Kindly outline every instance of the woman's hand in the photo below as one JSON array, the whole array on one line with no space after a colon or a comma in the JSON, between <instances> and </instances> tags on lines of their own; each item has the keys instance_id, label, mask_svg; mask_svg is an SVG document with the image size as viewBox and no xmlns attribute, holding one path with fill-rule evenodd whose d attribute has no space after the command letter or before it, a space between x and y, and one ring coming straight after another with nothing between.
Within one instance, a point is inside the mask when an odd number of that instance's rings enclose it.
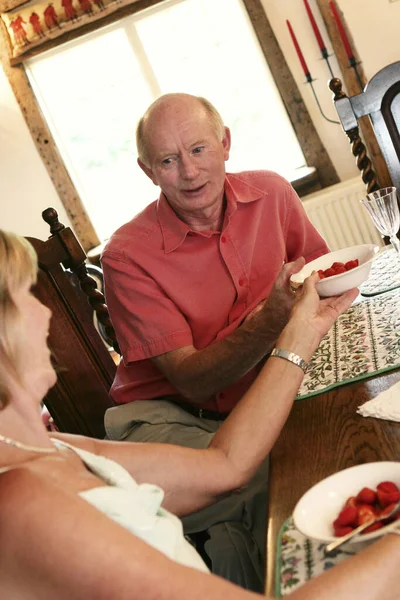
<instances>
[{"instance_id":1,"label":"woman's hand","mask_svg":"<svg viewBox=\"0 0 400 600\"><path fill-rule=\"evenodd\" d=\"M321 299L316 289L316 284L319 280L318 272L313 272L305 281L302 287L297 290L296 294L297 298L288 323L277 343L277 347L289 350L298 354L308 361L323 337L329 330L340 315L347 310L358 295L358 289L354 288L339 296L325 298Z\"/></svg>"},{"instance_id":2,"label":"woman's hand","mask_svg":"<svg viewBox=\"0 0 400 600\"><path fill-rule=\"evenodd\" d=\"M298 298L292 312L293 319L309 320L312 325L320 332L321 337L325 335L340 315L348 309L356 298L359 292L357 288L352 289L339 296L335 296L326 298L320 298L316 289L316 284L319 280L318 272L313 272L305 281L301 289L297 292Z\"/></svg>"}]
</instances>

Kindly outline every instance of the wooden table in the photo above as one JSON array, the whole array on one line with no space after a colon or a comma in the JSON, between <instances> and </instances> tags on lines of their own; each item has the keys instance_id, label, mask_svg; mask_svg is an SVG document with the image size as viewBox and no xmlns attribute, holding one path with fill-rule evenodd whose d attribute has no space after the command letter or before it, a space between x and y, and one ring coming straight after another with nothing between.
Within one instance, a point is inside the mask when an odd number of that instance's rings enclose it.
<instances>
[{"instance_id":1,"label":"wooden table","mask_svg":"<svg viewBox=\"0 0 400 600\"><path fill-rule=\"evenodd\" d=\"M314 484L335 472L354 465L381 460L400 460L400 424L373 418L366 418L356 414L357 407L400 380L400 369L360 382L341 386L334 390L303 400L296 401L290 416L271 454L270 461L270 490L267 547L267 595L274 596L274 572L277 535L282 524L291 514L298 500Z\"/></svg>"}]
</instances>

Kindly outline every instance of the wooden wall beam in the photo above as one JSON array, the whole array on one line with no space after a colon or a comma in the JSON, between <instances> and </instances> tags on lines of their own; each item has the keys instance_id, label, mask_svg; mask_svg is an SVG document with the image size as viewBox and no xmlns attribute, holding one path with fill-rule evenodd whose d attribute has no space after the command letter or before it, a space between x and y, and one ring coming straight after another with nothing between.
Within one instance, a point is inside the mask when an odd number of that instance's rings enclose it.
<instances>
[{"instance_id":1,"label":"wooden wall beam","mask_svg":"<svg viewBox=\"0 0 400 600\"><path fill-rule=\"evenodd\" d=\"M5 35L0 35L0 59L6 75L10 83L39 154L69 217L74 230L80 242L86 251L90 248L98 245L100 241L71 179L59 152L52 135L41 112L23 66L11 66L9 61Z\"/></svg>"},{"instance_id":2,"label":"wooden wall beam","mask_svg":"<svg viewBox=\"0 0 400 600\"><path fill-rule=\"evenodd\" d=\"M98 245L100 241L65 166L51 133L39 108L23 66L11 67L9 61L4 36L0 36L0 56L5 73L8 78L31 134L36 147L42 159L46 169L65 208L75 232L85 250Z\"/></svg>"},{"instance_id":3,"label":"wooden wall beam","mask_svg":"<svg viewBox=\"0 0 400 600\"><path fill-rule=\"evenodd\" d=\"M4 24L0 18L0 60L31 134L36 147L42 159L46 169L65 208L77 237L86 252L90 249L99 245L101 241L96 232L80 197L72 181L45 119L40 109L21 60L38 53L80 36L135 12L152 6L166 0L135 0L131 5L122 7L104 19L84 26L78 30L74 30L57 39L50 40L40 47L16 59L10 59L11 52L8 41L8 35Z\"/></svg>"}]
</instances>

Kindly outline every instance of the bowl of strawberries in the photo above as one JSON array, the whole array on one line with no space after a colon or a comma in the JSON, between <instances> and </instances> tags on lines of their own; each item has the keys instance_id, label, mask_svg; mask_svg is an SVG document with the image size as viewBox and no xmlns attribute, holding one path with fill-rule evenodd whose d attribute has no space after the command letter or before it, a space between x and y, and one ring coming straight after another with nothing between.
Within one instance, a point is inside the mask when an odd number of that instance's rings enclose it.
<instances>
[{"instance_id":1,"label":"bowl of strawberries","mask_svg":"<svg viewBox=\"0 0 400 600\"><path fill-rule=\"evenodd\" d=\"M373 261L380 247L373 244L363 244L345 248L323 255L316 259L306 264L301 271L291 276L290 280L292 285L296 287L300 286L309 275L314 271L318 272L320 278L316 286L318 293L321 297L326 297L339 295L351 289L359 286L368 278Z\"/></svg>"},{"instance_id":2,"label":"bowl of strawberries","mask_svg":"<svg viewBox=\"0 0 400 600\"><path fill-rule=\"evenodd\" d=\"M374 462L351 467L334 474L319 482L304 494L295 507L293 517L296 528L309 538L316 539L327 543L349 533L357 527L378 517L383 519L366 528L363 532L352 538L350 543L358 543L367 541L386 533L399 520L398 526L400 530L400 510L386 519L385 516L389 514L400 500L400 463L394 462Z\"/></svg>"}]
</instances>

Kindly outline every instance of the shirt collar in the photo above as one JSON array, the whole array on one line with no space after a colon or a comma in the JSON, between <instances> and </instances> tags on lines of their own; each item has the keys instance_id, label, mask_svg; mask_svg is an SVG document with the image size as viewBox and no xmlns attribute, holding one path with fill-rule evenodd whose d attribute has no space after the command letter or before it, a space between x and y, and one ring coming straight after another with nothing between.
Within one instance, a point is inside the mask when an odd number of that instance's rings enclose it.
<instances>
[{"instance_id":1,"label":"shirt collar","mask_svg":"<svg viewBox=\"0 0 400 600\"><path fill-rule=\"evenodd\" d=\"M252 175L256 179L258 172L254 170L253 172L239 173L235 174L227 173L225 180L225 193L228 200L232 199L235 203L249 203L258 200L267 194L265 190L258 187L250 183Z\"/></svg>"},{"instance_id":2,"label":"shirt collar","mask_svg":"<svg viewBox=\"0 0 400 600\"><path fill-rule=\"evenodd\" d=\"M161 191L157 204L157 215L160 226L164 244L164 249L165 253L169 253L177 249L183 243L191 229L187 224L178 217L170 206L164 194Z\"/></svg>"},{"instance_id":3,"label":"shirt collar","mask_svg":"<svg viewBox=\"0 0 400 600\"><path fill-rule=\"evenodd\" d=\"M164 244L164 250L167 254L175 250L182 245L188 234L192 234L205 235L191 229L187 224L178 217L170 206L164 194L161 191L157 204L157 215L160 226ZM237 208L237 203L248 203L260 199L266 192L250 184L241 178L239 174L232 174L226 173L224 188L227 204L224 222L224 228Z\"/></svg>"}]
</instances>

